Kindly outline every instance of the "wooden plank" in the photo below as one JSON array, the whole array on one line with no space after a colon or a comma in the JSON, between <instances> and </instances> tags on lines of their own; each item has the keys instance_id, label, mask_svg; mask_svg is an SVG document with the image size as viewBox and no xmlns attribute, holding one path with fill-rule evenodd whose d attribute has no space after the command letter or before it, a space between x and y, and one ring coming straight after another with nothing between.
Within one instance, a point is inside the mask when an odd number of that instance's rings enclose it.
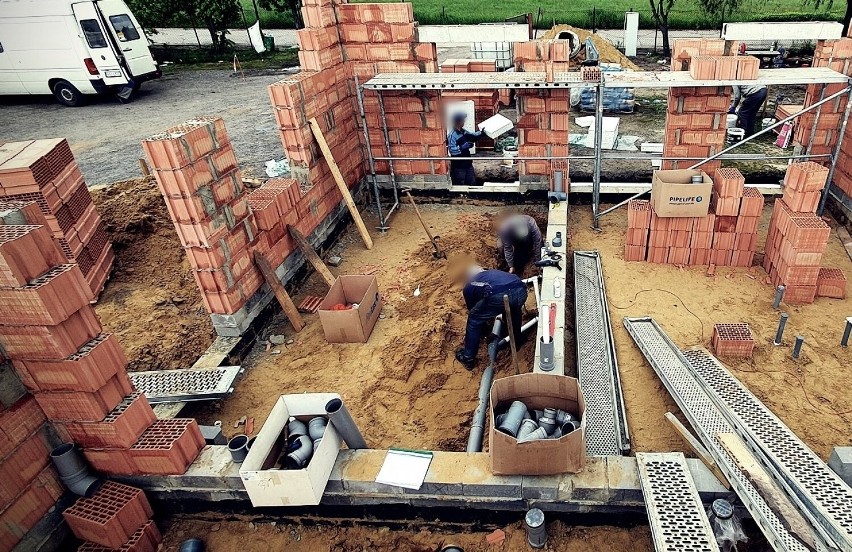
<instances>
[{"instance_id":1,"label":"wooden plank","mask_svg":"<svg viewBox=\"0 0 852 552\"><path fill-rule=\"evenodd\" d=\"M272 290L282 309L296 332L300 331L306 326L301 316L291 298L281 283L276 276L274 270L271 265L259 252L255 252L254 259L264 278Z\"/></svg>"},{"instance_id":2,"label":"wooden plank","mask_svg":"<svg viewBox=\"0 0 852 552\"><path fill-rule=\"evenodd\" d=\"M346 204L355 222L356 226L367 249L372 249L373 242L352 198L351 194L320 128L315 118L311 118L309 122L313 133Z\"/></svg>"},{"instance_id":3,"label":"wooden plank","mask_svg":"<svg viewBox=\"0 0 852 552\"><path fill-rule=\"evenodd\" d=\"M726 488L731 489L731 485L710 454L697 438L691 434L687 428L677 419L673 413L667 412L665 417L682 437L689 447Z\"/></svg>"},{"instance_id":4,"label":"wooden plank","mask_svg":"<svg viewBox=\"0 0 852 552\"><path fill-rule=\"evenodd\" d=\"M732 433L718 433L717 437L721 445L731 456L737 466L764 499L766 503L789 533L802 543L809 550L816 551L817 547L811 526L771 476L761 466L739 437Z\"/></svg>"},{"instance_id":5,"label":"wooden plank","mask_svg":"<svg viewBox=\"0 0 852 552\"><path fill-rule=\"evenodd\" d=\"M307 260L326 283L330 287L335 283L335 278L322 260L301 232L293 226L288 225L288 230L290 234Z\"/></svg>"}]
</instances>

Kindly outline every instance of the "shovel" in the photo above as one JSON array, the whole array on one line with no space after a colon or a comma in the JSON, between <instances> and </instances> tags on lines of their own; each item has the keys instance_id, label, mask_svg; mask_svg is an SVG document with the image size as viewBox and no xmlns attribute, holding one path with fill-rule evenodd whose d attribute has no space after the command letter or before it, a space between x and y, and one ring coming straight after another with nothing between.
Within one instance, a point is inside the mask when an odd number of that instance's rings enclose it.
<instances>
[{"instance_id":1,"label":"shovel","mask_svg":"<svg viewBox=\"0 0 852 552\"><path fill-rule=\"evenodd\" d=\"M441 250L438 244L439 236L433 236L425 223L417 206L409 190L404 190L404 192L407 196L416 213L417 216L432 245L434 249L432 255L434 259L446 258L446 254Z\"/></svg>"}]
</instances>

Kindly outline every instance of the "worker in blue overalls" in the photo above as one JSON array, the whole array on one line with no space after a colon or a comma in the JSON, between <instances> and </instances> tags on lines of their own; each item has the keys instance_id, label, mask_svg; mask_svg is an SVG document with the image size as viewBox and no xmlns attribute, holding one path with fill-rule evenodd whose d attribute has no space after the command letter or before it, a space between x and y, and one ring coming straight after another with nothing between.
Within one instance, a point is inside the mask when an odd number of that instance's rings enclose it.
<instances>
[{"instance_id":1,"label":"worker in blue overalls","mask_svg":"<svg viewBox=\"0 0 852 552\"><path fill-rule=\"evenodd\" d=\"M482 135L481 131L472 133L464 129L464 124L466 120L466 115L463 111L453 115L452 120L453 127L448 134L447 139L448 150L451 157L469 157L477 139ZM468 159L460 159L450 161L450 177L453 185L475 185L475 179L472 160Z\"/></svg>"},{"instance_id":2,"label":"worker in blue overalls","mask_svg":"<svg viewBox=\"0 0 852 552\"><path fill-rule=\"evenodd\" d=\"M508 294L512 326L517 342L520 346L522 336L521 327L522 308L526 302L528 294L527 287L518 275L498 270L486 270L476 264L467 269L467 282L463 289L463 295L468 311L464 346L456 350L455 357L468 371L473 369L480 342L488 324L498 315L504 314L503 296Z\"/></svg>"}]
</instances>

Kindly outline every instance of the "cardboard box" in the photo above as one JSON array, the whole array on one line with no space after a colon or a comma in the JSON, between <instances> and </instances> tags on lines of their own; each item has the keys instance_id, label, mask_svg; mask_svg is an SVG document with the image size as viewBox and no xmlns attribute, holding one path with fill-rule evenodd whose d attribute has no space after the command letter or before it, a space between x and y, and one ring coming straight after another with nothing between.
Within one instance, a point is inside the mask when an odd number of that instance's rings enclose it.
<instances>
[{"instance_id":1,"label":"cardboard box","mask_svg":"<svg viewBox=\"0 0 852 552\"><path fill-rule=\"evenodd\" d=\"M661 217L705 217L708 212L713 184L709 176L704 171L684 169L677 170L656 170L653 174L651 197L651 205L656 214ZM690 183L692 175L701 175L703 183L697 184Z\"/></svg>"},{"instance_id":2,"label":"cardboard box","mask_svg":"<svg viewBox=\"0 0 852 552\"><path fill-rule=\"evenodd\" d=\"M379 317L382 305L382 300L378 290L376 277L371 275L343 275L338 277L319 307L319 316L327 342L335 343L366 343ZM341 303L352 304L358 304L357 308L345 310L330 310L333 306Z\"/></svg>"},{"instance_id":3,"label":"cardboard box","mask_svg":"<svg viewBox=\"0 0 852 552\"><path fill-rule=\"evenodd\" d=\"M289 470L272 469L286 444L286 425L291 415L307 423L314 416L325 416L325 406L327 402L340 396L335 393L313 393L309 394L281 395L263 425L249 453L240 468L239 473L253 506L298 506L319 504L342 444L342 439L332 424L328 424L318 447L305 469Z\"/></svg>"},{"instance_id":4,"label":"cardboard box","mask_svg":"<svg viewBox=\"0 0 852 552\"><path fill-rule=\"evenodd\" d=\"M489 443L492 473L499 474L540 475L566 473L577 473L583 469L586 455L585 434L585 402L577 379L565 376L536 373L529 373L498 379L493 383L490 394L491 421ZM582 428L558 439L539 440L520 443L513 437L497 430L494 423L494 409L506 408L514 400L521 400L531 409L542 409L549 406L561 409L580 417Z\"/></svg>"}]
</instances>

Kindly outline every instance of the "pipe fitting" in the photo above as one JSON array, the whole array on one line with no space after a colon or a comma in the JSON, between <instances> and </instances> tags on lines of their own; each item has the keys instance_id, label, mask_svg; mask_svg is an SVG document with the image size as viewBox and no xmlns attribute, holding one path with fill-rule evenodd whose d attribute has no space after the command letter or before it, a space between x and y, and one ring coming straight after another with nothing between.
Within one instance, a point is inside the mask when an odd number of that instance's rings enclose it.
<instances>
[{"instance_id":1,"label":"pipe fitting","mask_svg":"<svg viewBox=\"0 0 852 552\"><path fill-rule=\"evenodd\" d=\"M544 513L538 508L532 508L525 514L524 522L527 533L528 544L535 549L539 549L544 548L548 537L546 530Z\"/></svg>"},{"instance_id":2,"label":"pipe fitting","mask_svg":"<svg viewBox=\"0 0 852 552\"><path fill-rule=\"evenodd\" d=\"M517 437L520 426L523 420L528 417L526 405L520 401L513 401L506 413L506 417L503 422L498 428L501 431L513 437Z\"/></svg>"},{"instance_id":3,"label":"pipe fitting","mask_svg":"<svg viewBox=\"0 0 852 552\"><path fill-rule=\"evenodd\" d=\"M62 482L70 491L79 496L90 497L100 488L102 480L89 474L88 467L79 450L74 443L62 443L51 451L50 457L59 475Z\"/></svg>"},{"instance_id":4,"label":"pipe fitting","mask_svg":"<svg viewBox=\"0 0 852 552\"><path fill-rule=\"evenodd\" d=\"M560 429L562 436L567 435L576 430L580 428L580 422L573 420L568 420L563 424L561 425Z\"/></svg>"},{"instance_id":5,"label":"pipe fitting","mask_svg":"<svg viewBox=\"0 0 852 552\"><path fill-rule=\"evenodd\" d=\"M539 420L539 426L546 431L548 435L552 434L555 429L556 429L557 425L556 420L552 418L545 416Z\"/></svg>"},{"instance_id":6,"label":"pipe fitting","mask_svg":"<svg viewBox=\"0 0 852 552\"><path fill-rule=\"evenodd\" d=\"M556 420L558 414L558 410L554 408L544 408L543 413L544 413L544 417L549 418Z\"/></svg>"},{"instance_id":7,"label":"pipe fitting","mask_svg":"<svg viewBox=\"0 0 852 552\"><path fill-rule=\"evenodd\" d=\"M521 424L517 436L518 440L520 440L531 434L533 432L538 428L536 422L531 419L524 419Z\"/></svg>"},{"instance_id":8,"label":"pipe fitting","mask_svg":"<svg viewBox=\"0 0 852 552\"><path fill-rule=\"evenodd\" d=\"M544 410L535 409L534 411L533 409L533 419L536 421L540 420L545 414L544 415Z\"/></svg>"},{"instance_id":9,"label":"pipe fitting","mask_svg":"<svg viewBox=\"0 0 852 552\"><path fill-rule=\"evenodd\" d=\"M566 421L575 421L576 417L572 414L566 411L560 409L556 411L555 419L558 425L560 426L564 425Z\"/></svg>"},{"instance_id":10,"label":"pipe fitting","mask_svg":"<svg viewBox=\"0 0 852 552\"><path fill-rule=\"evenodd\" d=\"M325 408L329 421L341 436L349 449L365 449L369 448L350 413L341 399L336 398L331 400L326 404Z\"/></svg>"},{"instance_id":11,"label":"pipe fitting","mask_svg":"<svg viewBox=\"0 0 852 552\"><path fill-rule=\"evenodd\" d=\"M563 435L560 426L557 426L552 433L553 434L550 434L548 438L551 439L558 439L562 437Z\"/></svg>"},{"instance_id":12,"label":"pipe fitting","mask_svg":"<svg viewBox=\"0 0 852 552\"><path fill-rule=\"evenodd\" d=\"M313 441L313 450L312 454L316 454L316 452L320 445L322 441L322 438L316 439L318 440Z\"/></svg>"},{"instance_id":13,"label":"pipe fitting","mask_svg":"<svg viewBox=\"0 0 852 552\"><path fill-rule=\"evenodd\" d=\"M294 443L294 447L297 442L298 446L291 452L286 455L285 463L286 469L302 469L308 464L313 454L313 444L308 435L302 435Z\"/></svg>"},{"instance_id":14,"label":"pipe fitting","mask_svg":"<svg viewBox=\"0 0 852 552\"><path fill-rule=\"evenodd\" d=\"M327 421L325 417L319 416L311 419L308 424L308 434L312 441L315 441L322 438L325 431L327 425Z\"/></svg>"},{"instance_id":15,"label":"pipe fitting","mask_svg":"<svg viewBox=\"0 0 852 552\"><path fill-rule=\"evenodd\" d=\"M308 430L307 425L303 422L299 420L294 417L290 417L288 423L288 438L299 437L299 436L308 435Z\"/></svg>"},{"instance_id":16,"label":"pipe fitting","mask_svg":"<svg viewBox=\"0 0 852 552\"><path fill-rule=\"evenodd\" d=\"M498 426L502 424L506 417L506 413L498 414L495 418L495 425Z\"/></svg>"},{"instance_id":17,"label":"pipe fitting","mask_svg":"<svg viewBox=\"0 0 852 552\"><path fill-rule=\"evenodd\" d=\"M227 446L234 463L242 463L247 456L248 452L247 444L249 439L247 435L243 434L240 434L230 439Z\"/></svg>"},{"instance_id":18,"label":"pipe fitting","mask_svg":"<svg viewBox=\"0 0 852 552\"><path fill-rule=\"evenodd\" d=\"M537 440L542 440L548 438L548 432L542 427L540 427L522 439L518 439L519 443L527 442Z\"/></svg>"}]
</instances>

